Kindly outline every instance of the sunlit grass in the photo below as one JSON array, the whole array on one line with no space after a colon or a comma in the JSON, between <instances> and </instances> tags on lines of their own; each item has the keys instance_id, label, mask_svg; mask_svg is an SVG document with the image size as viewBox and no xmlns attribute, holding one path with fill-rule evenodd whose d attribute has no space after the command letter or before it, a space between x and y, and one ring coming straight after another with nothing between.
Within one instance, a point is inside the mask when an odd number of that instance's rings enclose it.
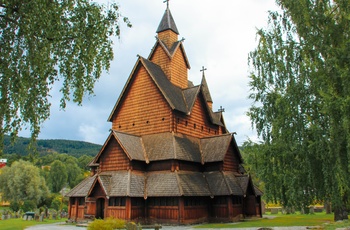
<instances>
[{"instance_id":1,"label":"sunlit grass","mask_svg":"<svg viewBox=\"0 0 350 230\"><path fill-rule=\"evenodd\" d=\"M305 215L297 214L281 215L283 214L271 215L264 215L264 217L259 219L250 219L242 221L235 223L208 224L196 226L196 228L239 228L260 227L279 227L302 226L323 226L328 228L326 229L335 229L334 226L339 227L345 227L350 226L350 223L346 221L342 223L334 223L333 218L334 218L333 214L317 213L315 214L311 214Z\"/></svg>"},{"instance_id":2,"label":"sunlit grass","mask_svg":"<svg viewBox=\"0 0 350 230\"><path fill-rule=\"evenodd\" d=\"M41 222L32 220L33 221L28 221L24 220L21 218L16 218L18 219L14 219L0 220L0 229L3 230L22 230L30 226L37 225L46 224L50 224L60 222L65 222L66 220L67 219L51 220L45 219L45 220Z\"/></svg>"}]
</instances>

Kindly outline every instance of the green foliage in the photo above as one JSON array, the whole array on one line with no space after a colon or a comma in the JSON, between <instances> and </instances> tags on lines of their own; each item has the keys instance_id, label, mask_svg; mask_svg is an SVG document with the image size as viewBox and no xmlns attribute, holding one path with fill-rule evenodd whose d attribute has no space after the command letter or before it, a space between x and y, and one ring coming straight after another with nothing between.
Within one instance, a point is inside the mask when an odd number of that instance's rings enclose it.
<instances>
[{"instance_id":1,"label":"green foliage","mask_svg":"<svg viewBox=\"0 0 350 230\"><path fill-rule=\"evenodd\" d=\"M1 45L0 78L0 90L1 94L0 107L0 120L2 125L0 131L0 143L3 143L3 135L9 133L13 137L17 136L19 130L25 126L29 125L33 140L37 137L40 131L40 125L49 117L51 105L49 101L50 91L55 83L60 80L61 108L65 108L67 101L71 100L81 106L84 94L92 95L95 82L99 79L103 70L108 70L113 56L112 41L111 36L119 36L120 31L119 22L120 16L127 25L131 26L127 18L121 16L117 4L113 3L106 6L86 0L75 0L67 1L55 0L49 1L41 0L33 1L5 0L0 3L0 41Z\"/></svg>"},{"instance_id":2,"label":"green foliage","mask_svg":"<svg viewBox=\"0 0 350 230\"><path fill-rule=\"evenodd\" d=\"M37 140L35 147L36 147L36 150L40 156L45 156L54 153L65 153L78 158L85 155L91 156L95 156L99 152L101 145L81 141L65 140ZM29 149L30 139L28 138L18 137L12 144L10 136L4 136L4 145L3 154L7 154L7 158L16 158L12 161L19 160L20 156L21 157L29 155L30 151Z\"/></svg>"},{"instance_id":3,"label":"green foliage","mask_svg":"<svg viewBox=\"0 0 350 230\"><path fill-rule=\"evenodd\" d=\"M62 161L56 160L51 164L51 167L49 173L49 179L52 193L59 193L64 186L66 185L68 176L67 171L66 165L61 162Z\"/></svg>"},{"instance_id":4,"label":"green foliage","mask_svg":"<svg viewBox=\"0 0 350 230\"><path fill-rule=\"evenodd\" d=\"M21 209L25 212L29 211L33 211L37 208L36 203L32 200L26 200L23 202L23 206L22 204Z\"/></svg>"},{"instance_id":5,"label":"green foliage","mask_svg":"<svg viewBox=\"0 0 350 230\"><path fill-rule=\"evenodd\" d=\"M270 12L268 28L257 31L259 43L256 49L249 54L249 62L252 69L250 77L251 93L250 97L254 102L248 113L259 135L264 141L260 156L265 166L261 179L266 183L265 191L268 196L286 206L307 206L314 200L330 201L335 210L335 219L347 219L345 208L350 196L350 179L349 175L350 155L350 90L349 86L350 80L349 58L350 46L350 24L349 20L350 10L348 1L336 1L276 0L277 4L281 7L282 11L278 12Z\"/></svg>"},{"instance_id":6,"label":"green foliage","mask_svg":"<svg viewBox=\"0 0 350 230\"><path fill-rule=\"evenodd\" d=\"M16 201L12 201L10 204L10 206L9 206L11 210L15 212L19 211L21 206L20 207L20 203Z\"/></svg>"},{"instance_id":7,"label":"green foliage","mask_svg":"<svg viewBox=\"0 0 350 230\"><path fill-rule=\"evenodd\" d=\"M28 200L33 201L36 205L43 199L48 196L49 192L45 182L44 178L40 176L39 169L29 162L24 161L20 160L13 163L10 167L8 166L2 169L2 173L0 175L0 191L2 194L4 200L11 201L15 201L21 203Z\"/></svg>"},{"instance_id":8,"label":"green foliage","mask_svg":"<svg viewBox=\"0 0 350 230\"><path fill-rule=\"evenodd\" d=\"M59 211L61 206L61 201L60 197L56 196L52 201L50 208L55 209L53 210Z\"/></svg>"},{"instance_id":9,"label":"green foliage","mask_svg":"<svg viewBox=\"0 0 350 230\"><path fill-rule=\"evenodd\" d=\"M90 230L106 230L121 229L125 228L125 221L120 219L110 218L106 218L105 220L99 219L97 219L90 223L89 224L87 229Z\"/></svg>"}]
</instances>

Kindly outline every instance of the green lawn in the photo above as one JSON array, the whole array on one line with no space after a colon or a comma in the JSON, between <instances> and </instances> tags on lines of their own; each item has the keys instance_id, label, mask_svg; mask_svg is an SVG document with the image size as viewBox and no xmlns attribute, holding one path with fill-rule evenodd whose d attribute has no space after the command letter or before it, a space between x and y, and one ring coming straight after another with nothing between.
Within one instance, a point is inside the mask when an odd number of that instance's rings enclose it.
<instances>
[{"instance_id":1,"label":"green lawn","mask_svg":"<svg viewBox=\"0 0 350 230\"><path fill-rule=\"evenodd\" d=\"M260 227L278 227L301 226L321 226L323 225L327 227L327 229L335 229L335 227L345 227L350 226L350 222L347 221L342 223L334 223L333 218L334 218L333 214L317 213L316 214L304 215L296 214L284 215L280 214L276 215L264 215L264 218L260 219L254 219L246 220L236 223L209 224L200 225L195 228L239 228Z\"/></svg>"},{"instance_id":2,"label":"green lawn","mask_svg":"<svg viewBox=\"0 0 350 230\"><path fill-rule=\"evenodd\" d=\"M48 224L60 222L64 222L67 220L65 219L53 220L49 220L45 219L43 222L33 221L26 221L21 218L17 218L19 219L14 219L0 220L0 229L3 230L22 230L30 226L44 224Z\"/></svg>"}]
</instances>

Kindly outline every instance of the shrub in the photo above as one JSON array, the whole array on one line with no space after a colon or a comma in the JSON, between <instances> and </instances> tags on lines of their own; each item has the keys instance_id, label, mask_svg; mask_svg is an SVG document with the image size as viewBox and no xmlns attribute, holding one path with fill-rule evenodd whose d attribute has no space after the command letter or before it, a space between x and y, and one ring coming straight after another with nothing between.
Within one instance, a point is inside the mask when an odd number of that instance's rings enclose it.
<instances>
[{"instance_id":1,"label":"shrub","mask_svg":"<svg viewBox=\"0 0 350 230\"><path fill-rule=\"evenodd\" d=\"M22 206L23 211L25 212L30 211L34 211L36 208L36 203L34 201L30 200L26 200L26 202L25 200Z\"/></svg>"},{"instance_id":2,"label":"shrub","mask_svg":"<svg viewBox=\"0 0 350 230\"><path fill-rule=\"evenodd\" d=\"M120 219L110 218L108 218L104 220L100 219L97 219L92 222L89 224L87 229L90 230L106 230L121 229L125 228L125 221Z\"/></svg>"},{"instance_id":3,"label":"shrub","mask_svg":"<svg viewBox=\"0 0 350 230\"><path fill-rule=\"evenodd\" d=\"M9 204L11 205L9 206L11 210L15 211L13 212L18 212L20 208L20 206L19 202L15 201L13 201Z\"/></svg>"}]
</instances>

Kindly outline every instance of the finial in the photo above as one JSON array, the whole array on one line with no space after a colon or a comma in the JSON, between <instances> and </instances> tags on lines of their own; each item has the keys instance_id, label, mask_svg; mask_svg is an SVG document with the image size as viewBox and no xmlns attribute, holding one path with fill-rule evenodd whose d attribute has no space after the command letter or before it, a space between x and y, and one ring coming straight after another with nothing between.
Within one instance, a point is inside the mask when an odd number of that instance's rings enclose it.
<instances>
[{"instance_id":1,"label":"finial","mask_svg":"<svg viewBox=\"0 0 350 230\"><path fill-rule=\"evenodd\" d=\"M169 9L169 1L171 0L164 0L163 3L167 2L165 3L167 3L167 9Z\"/></svg>"},{"instance_id":2,"label":"finial","mask_svg":"<svg viewBox=\"0 0 350 230\"><path fill-rule=\"evenodd\" d=\"M225 110L221 105L219 110L218 108L218 112L225 112Z\"/></svg>"},{"instance_id":3,"label":"finial","mask_svg":"<svg viewBox=\"0 0 350 230\"><path fill-rule=\"evenodd\" d=\"M201 68L200 72L203 72L202 75L204 78L204 71L208 69L206 68L203 66L202 65L202 70Z\"/></svg>"}]
</instances>

